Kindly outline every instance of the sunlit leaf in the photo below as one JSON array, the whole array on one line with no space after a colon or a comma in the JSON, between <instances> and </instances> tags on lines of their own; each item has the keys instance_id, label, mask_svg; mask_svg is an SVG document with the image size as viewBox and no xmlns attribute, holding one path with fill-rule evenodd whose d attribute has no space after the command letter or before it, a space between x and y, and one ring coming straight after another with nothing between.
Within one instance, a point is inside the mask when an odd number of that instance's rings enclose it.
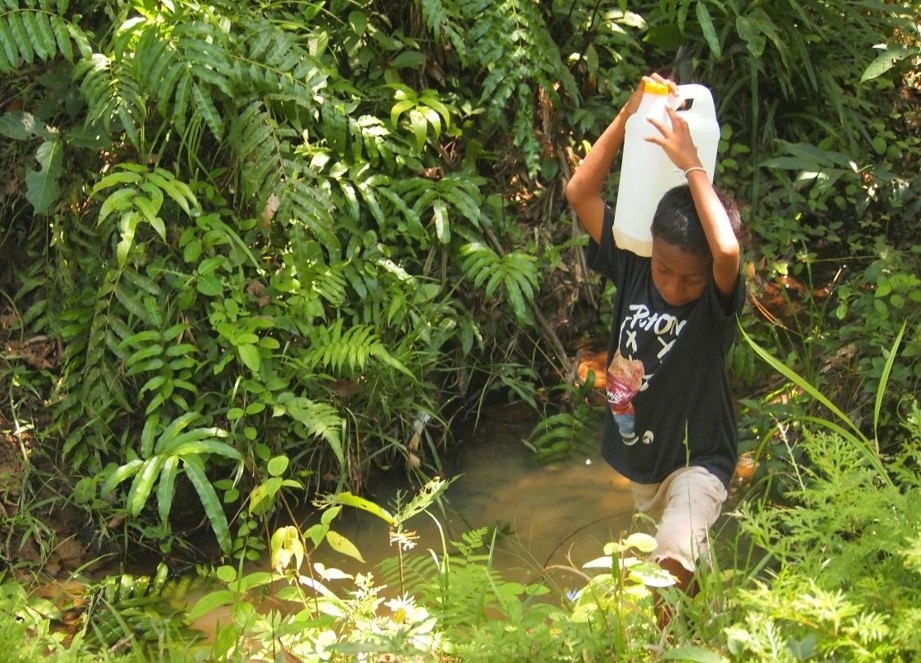
<instances>
[{"instance_id":1,"label":"sunlit leaf","mask_svg":"<svg viewBox=\"0 0 921 663\"><path fill-rule=\"evenodd\" d=\"M138 515L145 506L161 468L166 460L165 457L157 455L145 461L142 468L135 475L127 500L127 509L129 514L134 515Z\"/></svg>"},{"instance_id":2,"label":"sunlit leaf","mask_svg":"<svg viewBox=\"0 0 921 663\"><path fill-rule=\"evenodd\" d=\"M237 593L224 589L209 592L200 598L189 610L187 614L187 618L194 621L201 618L215 610L224 606L234 605L238 600Z\"/></svg>"},{"instance_id":3,"label":"sunlit leaf","mask_svg":"<svg viewBox=\"0 0 921 663\"><path fill-rule=\"evenodd\" d=\"M326 534L326 540L333 549L338 552L361 562L365 562L358 548L352 542L342 535L332 530Z\"/></svg>"},{"instance_id":4,"label":"sunlit leaf","mask_svg":"<svg viewBox=\"0 0 921 663\"><path fill-rule=\"evenodd\" d=\"M394 524L395 521L392 515L376 503L348 492L342 492L334 496L334 501L338 503L365 511L380 518L389 524Z\"/></svg>"}]
</instances>

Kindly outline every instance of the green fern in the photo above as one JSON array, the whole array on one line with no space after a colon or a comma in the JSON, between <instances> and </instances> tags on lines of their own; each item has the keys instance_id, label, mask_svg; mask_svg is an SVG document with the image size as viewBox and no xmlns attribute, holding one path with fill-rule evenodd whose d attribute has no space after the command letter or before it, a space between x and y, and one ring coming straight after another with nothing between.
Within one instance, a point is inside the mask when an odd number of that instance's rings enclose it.
<instances>
[{"instance_id":1,"label":"green fern","mask_svg":"<svg viewBox=\"0 0 921 663\"><path fill-rule=\"evenodd\" d=\"M339 413L337 409L328 404L315 402L303 396L298 396L291 392L284 392L279 394L274 405L274 412L276 416L286 415L303 425L308 438L323 440L333 452L343 476L348 476L348 467L343 446L343 432L345 425L345 421Z\"/></svg>"},{"instance_id":2,"label":"green fern","mask_svg":"<svg viewBox=\"0 0 921 663\"><path fill-rule=\"evenodd\" d=\"M499 122L510 117L514 144L524 151L530 173L536 172L541 158L540 146L534 134L534 130L539 89L552 98L558 98L558 88L572 99L579 98L578 87L574 77L563 61L561 53L548 28L548 22L541 12L541 5L530 0L477 0L462 4L462 16L469 25L467 37L470 44L469 53L487 72L480 95L480 101L487 108L486 121Z\"/></svg>"},{"instance_id":3,"label":"green fern","mask_svg":"<svg viewBox=\"0 0 921 663\"><path fill-rule=\"evenodd\" d=\"M80 89L84 97L88 102L87 123L91 125L101 125L108 136L118 128L126 134L131 142L140 150L140 130L146 118L145 96L134 75L129 62L122 58L111 57L98 53L80 62L76 68L75 79L81 80Z\"/></svg>"},{"instance_id":4,"label":"green fern","mask_svg":"<svg viewBox=\"0 0 921 663\"><path fill-rule=\"evenodd\" d=\"M518 320L525 321L531 319L529 307L536 295L539 281L536 260L533 256L520 251L513 251L501 257L486 245L474 242L466 245L460 250L463 257L462 268L465 278L471 280L475 288L483 288L484 297L494 299L503 294Z\"/></svg>"},{"instance_id":5,"label":"green fern","mask_svg":"<svg viewBox=\"0 0 921 663\"><path fill-rule=\"evenodd\" d=\"M445 41L449 43L458 55L462 62L466 60L467 54L467 44L463 34L463 29L460 23L462 1L419 0L422 17L426 25L440 42Z\"/></svg>"},{"instance_id":6,"label":"green fern","mask_svg":"<svg viewBox=\"0 0 921 663\"><path fill-rule=\"evenodd\" d=\"M311 345L302 356L306 370L330 370L338 374L355 377L368 365L370 359L376 359L412 378L414 374L395 357L388 352L373 326L359 324L345 330L343 320L339 319L327 327L317 327L311 337Z\"/></svg>"},{"instance_id":7,"label":"green fern","mask_svg":"<svg viewBox=\"0 0 921 663\"><path fill-rule=\"evenodd\" d=\"M198 353L198 346L180 339L191 329L188 324L178 323L163 331L148 329L132 334L118 345L119 350L132 352L125 360L125 374L129 377L146 373L151 375L137 392L139 399L147 395L150 399L145 411L148 416L169 401L182 411L189 412L191 408L182 391L193 397L198 394L198 388L190 381L194 379L193 371L199 363L193 356Z\"/></svg>"},{"instance_id":8,"label":"green fern","mask_svg":"<svg viewBox=\"0 0 921 663\"><path fill-rule=\"evenodd\" d=\"M60 3L55 0L45 0L26 2L19 0L3 0L0 4L0 73L16 73L23 64L30 65L39 62L47 62L59 56L72 63L75 58L74 46L78 46L78 51L86 54L89 50L87 38L77 25L58 15Z\"/></svg>"},{"instance_id":9,"label":"green fern","mask_svg":"<svg viewBox=\"0 0 921 663\"><path fill-rule=\"evenodd\" d=\"M465 64L468 59L485 71L480 93L480 104L486 108L485 118L489 124L510 128L513 144L524 153L529 172L536 173L543 155L534 131L539 98L542 93L557 101L562 93L577 100L579 91L574 77L564 62L559 48L550 32L548 19L542 14L542 5L531 0L475 0L471 2L450 2L443 0L419 0L423 20L436 39L449 41ZM462 30L467 37L460 43L459 35Z\"/></svg>"},{"instance_id":10,"label":"green fern","mask_svg":"<svg viewBox=\"0 0 921 663\"><path fill-rule=\"evenodd\" d=\"M91 458L94 453L106 453L113 444L116 433L115 419L132 411L123 379L117 375L117 364L112 361L107 351L116 351L131 328L124 310L113 306L114 285L106 280L96 291L88 287L62 316L61 340L65 348L62 359L64 367L63 377L58 385L64 406L58 409L58 423L67 439L62 450L65 456L72 455L72 465L78 469Z\"/></svg>"}]
</instances>

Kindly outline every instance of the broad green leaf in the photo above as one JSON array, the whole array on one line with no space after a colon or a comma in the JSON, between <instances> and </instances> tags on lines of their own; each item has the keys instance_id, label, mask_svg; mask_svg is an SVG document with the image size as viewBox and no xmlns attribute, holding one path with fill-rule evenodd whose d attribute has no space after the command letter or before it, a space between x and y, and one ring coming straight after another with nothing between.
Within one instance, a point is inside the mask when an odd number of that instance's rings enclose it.
<instances>
[{"instance_id":1,"label":"broad green leaf","mask_svg":"<svg viewBox=\"0 0 921 663\"><path fill-rule=\"evenodd\" d=\"M193 422L202 416L197 412L186 412L169 423L157 440L156 448L158 452L167 448L174 443L175 439Z\"/></svg>"},{"instance_id":2,"label":"broad green leaf","mask_svg":"<svg viewBox=\"0 0 921 663\"><path fill-rule=\"evenodd\" d=\"M282 455L271 458L267 465L267 470L270 475L274 477L279 477L283 475L287 469L290 461L287 456Z\"/></svg>"},{"instance_id":3,"label":"broad green leaf","mask_svg":"<svg viewBox=\"0 0 921 663\"><path fill-rule=\"evenodd\" d=\"M623 540L623 544L627 547L632 547L644 553L651 553L655 548L657 544L654 537L644 533L633 533Z\"/></svg>"},{"instance_id":4,"label":"broad green leaf","mask_svg":"<svg viewBox=\"0 0 921 663\"><path fill-rule=\"evenodd\" d=\"M41 144L36 152L36 159L41 167L39 171L30 171L25 175L26 187L26 198L33 207L37 214L48 212L59 197L60 190L57 179L61 171L63 145L60 140L50 140Z\"/></svg>"},{"instance_id":5,"label":"broad green leaf","mask_svg":"<svg viewBox=\"0 0 921 663\"><path fill-rule=\"evenodd\" d=\"M261 363L261 359L258 347L251 344L243 344L235 346L236 348L241 360L249 369L255 373L258 373Z\"/></svg>"},{"instance_id":6,"label":"broad green leaf","mask_svg":"<svg viewBox=\"0 0 921 663\"><path fill-rule=\"evenodd\" d=\"M332 530L326 534L326 540L333 549L340 553L348 556L361 562L365 561L357 547L348 539L344 536Z\"/></svg>"},{"instance_id":7,"label":"broad green leaf","mask_svg":"<svg viewBox=\"0 0 921 663\"><path fill-rule=\"evenodd\" d=\"M169 448L169 454L177 456L185 456L209 454L213 454L232 459L240 460L242 457L238 450L225 443L212 440L200 440L185 442Z\"/></svg>"},{"instance_id":8,"label":"broad green leaf","mask_svg":"<svg viewBox=\"0 0 921 663\"><path fill-rule=\"evenodd\" d=\"M264 515L271 508L274 498L282 484L282 480L277 477L272 477L255 487L250 494L249 506L248 510L251 516L252 514Z\"/></svg>"},{"instance_id":9,"label":"broad green leaf","mask_svg":"<svg viewBox=\"0 0 921 663\"><path fill-rule=\"evenodd\" d=\"M121 213L128 209L134 196L137 192L133 189L119 189L104 200L99 210L99 219L97 223L101 223L107 219L110 215L116 212Z\"/></svg>"},{"instance_id":10,"label":"broad green leaf","mask_svg":"<svg viewBox=\"0 0 921 663\"><path fill-rule=\"evenodd\" d=\"M175 178L173 174L161 168L157 168L152 172L147 175L149 183L160 192L165 193L181 207L186 214L191 216L193 212L193 208L198 209L198 204L193 192L185 183ZM155 195L146 184L141 187Z\"/></svg>"},{"instance_id":11,"label":"broad green leaf","mask_svg":"<svg viewBox=\"0 0 921 663\"><path fill-rule=\"evenodd\" d=\"M696 647L685 646L667 650L663 652L658 656L658 660L669 661L682 661L690 663L725 663L726 659L723 656L716 652Z\"/></svg>"},{"instance_id":12,"label":"broad green leaf","mask_svg":"<svg viewBox=\"0 0 921 663\"><path fill-rule=\"evenodd\" d=\"M390 65L394 68L398 69L403 68L419 68L426 62L427 56L423 53L416 51L403 51L390 61Z\"/></svg>"},{"instance_id":13,"label":"broad green leaf","mask_svg":"<svg viewBox=\"0 0 921 663\"><path fill-rule=\"evenodd\" d=\"M140 452L143 458L148 458L153 455L155 439L159 431L160 421L160 414L153 414L146 419L141 435Z\"/></svg>"},{"instance_id":14,"label":"broad green leaf","mask_svg":"<svg viewBox=\"0 0 921 663\"><path fill-rule=\"evenodd\" d=\"M330 530L328 524L314 524L305 531L304 537L311 541L315 548L319 546Z\"/></svg>"},{"instance_id":15,"label":"broad green leaf","mask_svg":"<svg viewBox=\"0 0 921 663\"><path fill-rule=\"evenodd\" d=\"M375 503L366 499L348 492L343 492L334 496L334 501L342 505L354 507L372 514L392 525L395 521L392 515L383 508Z\"/></svg>"},{"instance_id":16,"label":"broad green leaf","mask_svg":"<svg viewBox=\"0 0 921 663\"><path fill-rule=\"evenodd\" d=\"M279 578L279 576L270 572L262 571L248 573L240 577L235 588L240 592L246 592L252 589L269 585Z\"/></svg>"},{"instance_id":17,"label":"broad green leaf","mask_svg":"<svg viewBox=\"0 0 921 663\"><path fill-rule=\"evenodd\" d=\"M528 308L517 282L511 281L506 284L506 288L507 298L517 319L523 321L527 319L528 315Z\"/></svg>"},{"instance_id":18,"label":"broad green leaf","mask_svg":"<svg viewBox=\"0 0 921 663\"><path fill-rule=\"evenodd\" d=\"M201 597L187 613L188 619L195 620L207 615L218 608L233 605L238 602L238 594L230 590L216 590L208 593Z\"/></svg>"},{"instance_id":19,"label":"broad green leaf","mask_svg":"<svg viewBox=\"0 0 921 663\"><path fill-rule=\"evenodd\" d=\"M704 39L715 57L718 58L722 55L723 50L720 44L719 38L716 33L716 29L713 24L713 20L710 16L710 10L707 10L707 2L696 2L697 21L704 35Z\"/></svg>"},{"instance_id":20,"label":"broad green leaf","mask_svg":"<svg viewBox=\"0 0 921 663\"><path fill-rule=\"evenodd\" d=\"M151 492L157 477L165 461L165 457L158 455L145 461L140 471L136 474L127 498L127 510L130 515L137 516L144 507Z\"/></svg>"},{"instance_id":21,"label":"broad green leaf","mask_svg":"<svg viewBox=\"0 0 921 663\"><path fill-rule=\"evenodd\" d=\"M161 470L157 491L158 512L161 522L165 524L169 522L169 516L171 509L175 488L175 483L178 472L179 457L169 455L166 459Z\"/></svg>"},{"instance_id":22,"label":"broad green leaf","mask_svg":"<svg viewBox=\"0 0 921 663\"><path fill-rule=\"evenodd\" d=\"M877 56L865 70L861 77L860 82L864 82L879 77L891 69L896 63L913 56L921 55L921 49L917 48L910 48L902 46L896 46L887 49Z\"/></svg>"},{"instance_id":23,"label":"broad green leaf","mask_svg":"<svg viewBox=\"0 0 921 663\"><path fill-rule=\"evenodd\" d=\"M120 184L139 184L141 180L141 174L127 170L116 170L116 171L104 177L98 182L94 186L92 190L94 194L106 189L111 188ZM121 190L135 191L136 189L133 187Z\"/></svg>"},{"instance_id":24,"label":"broad green leaf","mask_svg":"<svg viewBox=\"0 0 921 663\"><path fill-rule=\"evenodd\" d=\"M196 287L199 292L207 296L214 297L220 296L223 292L223 283L220 278L214 275L200 275L197 280Z\"/></svg>"},{"instance_id":25,"label":"broad green leaf","mask_svg":"<svg viewBox=\"0 0 921 663\"><path fill-rule=\"evenodd\" d=\"M423 113L418 109L415 108L409 111L410 122L412 127L416 143L416 147L419 152L423 152L427 135L427 131L428 123Z\"/></svg>"},{"instance_id":26,"label":"broad green leaf","mask_svg":"<svg viewBox=\"0 0 921 663\"><path fill-rule=\"evenodd\" d=\"M121 483L136 474L144 464L144 460L140 459L134 459L128 463L119 467L107 478L100 491L101 497L106 497Z\"/></svg>"},{"instance_id":27,"label":"broad green leaf","mask_svg":"<svg viewBox=\"0 0 921 663\"><path fill-rule=\"evenodd\" d=\"M135 352L130 355L125 364L126 368L131 368L140 362L145 361L153 357L157 357L164 351L159 345L150 345Z\"/></svg>"},{"instance_id":28,"label":"broad green leaf","mask_svg":"<svg viewBox=\"0 0 921 663\"><path fill-rule=\"evenodd\" d=\"M117 261L120 268L124 268L127 263L127 259L132 246L136 227L139 219L136 213L129 211L122 214L120 218L121 239L117 245L116 250Z\"/></svg>"},{"instance_id":29,"label":"broad green leaf","mask_svg":"<svg viewBox=\"0 0 921 663\"><path fill-rule=\"evenodd\" d=\"M445 245L449 243L451 238L449 214L444 200L440 199L436 199L433 203L433 218L435 225L436 236L441 243Z\"/></svg>"},{"instance_id":30,"label":"broad green leaf","mask_svg":"<svg viewBox=\"0 0 921 663\"><path fill-rule=\"evenodd\" d=\"M232 544L229 525L220 500L203 469L189 459L184 457L183 466L186 473L197 493L222 551L227 555L231 554Z\"/></svg>"},{"instance_id":31,"label":"broad green leaf","mask_svg":"<svg viewBox=\"0 0 921 663\"><path fill-rule=\"evenodd\" d=\"M402 100L404 101L399 101L391 108L391 121L394 126L398 125L399 118L403 113L414 107L416 103L415 100Z\"/></svg>"}]
</instances>

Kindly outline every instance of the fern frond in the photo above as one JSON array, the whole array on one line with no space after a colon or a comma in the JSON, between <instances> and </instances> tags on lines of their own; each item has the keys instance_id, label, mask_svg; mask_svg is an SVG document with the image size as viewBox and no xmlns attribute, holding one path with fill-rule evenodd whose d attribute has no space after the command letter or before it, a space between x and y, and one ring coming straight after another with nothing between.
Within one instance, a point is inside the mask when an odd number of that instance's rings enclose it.
<instances>
[{"instance_id":1,"label":"fern frond","mask_svg":"<svg viewBox=\"0 0 921 663\"><path fill-rule=\"evenodd\" d=\"M533 135L535 109L538 104L538 95L541 90L552 98L559 97L558 88L575 100L580 94L574 77L564 62L559 49L550 33L547 20L541 13L542 4L527 0L475 0L463 4L462 14L465 21L469 22L468 37L470 56L488 72L482 86L481 102L486 108L486 119L491 122L511 119L514 142L525 154L530 172L535 172L540 162L539 146Z\"/></svg>"},{"instance_id":2,"label":"fern frond","mask_svg":"<svg viewBox=\"0 0 921 663\"><path fill-rule=\"evenodd\" d=\"M373 358L414 378L413 374L394 356L387 350L373 326L369 325L357 325L344 330L342 318L330 325L312 328L310 336L311 345L302 355L303 366L308 370L327 370L337 374L352 378L365 369L369 361Z\"/></svg>"},{"instance_id":3,"label":"fern frond","mask_svg":"<svg viewBox=\"0 0 921 663\"><path fill-rule=\"evenodd\" d=\"M436 568L431 557L425 553L418 555L405 555L401 557L394 555L389 556L378 563L378 567L380 575L379 582L383 585L394 588L398 593L410 596L418 596L435 595L434 579L436 575Z\"/></svg>"},{"instance_id":4,"label":"fern frond","mask_svg":"<svg viewBox=\"0 0 921 663\"><path fill-rule=\"evenodd\" d=\"M472 281L474 288L483 288L484 297L491 299L503 294L519 321L529 321L529 307L538 292L539 278L536 260L533 256L519 251L514 251L500 257L488 246L475 242L462 246L461 253L463 259L461 267L465 278Z\"/></svg>"},{"instance_id":5,"label":"fern frond","mask_svg":"<svg viewBox=\"0 0 921 663\"><path fill-rule=\"evenodd\" d=\"M319 92L327 86L327 75L315 56L299 43L297 34L281 29L275 24L266 21L255 24L250 31L243 35L244 53L249 66L241 71L245 76L242 82L257 94L263 93L267 98L288 101L307 109L314 109L318 106Z\"/></svg>"},{"instance_id":6,"label":"fern frond","mask_svg":"<svg viewBox=\"0 0 921 663\"><path fill-rule=\"evenodd\" d=\"M153 576L111 575L99 584L87 598L85 611L81 618L82 625L90 641L105 650L133 642L136 648L141 642L155 649L162 641L193 642L201 636L190 627L186 617L176 611L170 599L184 592L179 586L181 581L171 581L168 566L160 562Z\"/></svg>"},{"instance_id":7,"label":"fern frond","mask_svg":"<svg viewBox=\"0 0 921 663\"><path fill-rule=\"evenodd\" d=\"M420 0L422 17L426 25L439 42L448 42L459 56L462 62L466 62L467 52L467 46L458 20L461 13L461 3L451 0Z\"/></svg>"},{"instance_id":8,"label":"fern frond","mask_svg":"<svg viewBox=\"0 0 921 663\"><path fill-rule=\"evenodd\" d=\"M319 184L305 177L285 180L277 191L281 200L276 217L289 226L300 226L323 245L331 261L336 261L341 253L341 244L336 232L336 222L333 215L333 209L327 193ZM298 165L286 159L284 163L293 177L298 177Z\"/></svg>"},{"instance_id":9,"label":"fern frond","mask_svg":"<svg viewBox=\"0 0 921 663\"><path fill-rule=\"evenodd\" d=\"M281 128L261 100L247 105L232 124L229 141L235 152L240 169L241 188L254 208L261 210L267 210L271 199L278 205L271 218L263 216L267 223L273 219L285 227L294 229L296 247L311 238L318 240L335 259L339 253L340 243L335 230L336 226L327 190L315 178L308 165L297 161L289 153L287 144L294 136L290 128Z\"/></svg>"},{"instance_id":10,"label":"fern frond","mask_svg":"<svg viewBox=\"0 0 921 663\"><path fill-rule=\"evenodd\" d=\"M549 32L547 22L541 13L540 5L529 0L505 0L501 2L490 0L477 0L463 5L464 17L472 21L468 37L477 47L470 52L490 70L482 88L481 99L488 102L490 117L496 117L505 107L515 88L521 83L532 79L548 91L552 91L556 83L561 84L564 90L573 97L578 96L577 83L564 63L558 47Z\"/></svg>"},{"instance_id":11,"label":"fern frond","mask_svg":"<svg viewBox=\"0 0 921 663\"><path fill-rule=\"evenodd\" d=\"M278 396L275 408L276 415L286 414L304 426L308 436L322 440L328 444L336 458L341 471L347 472L348 468L343 447L342 433L345 423L338 410L328 404L315 402L302 396L297 396L290 392L284 392Z\"/></svg>"},{"instance_id":12,"label":"fern frond","mask_svg":"<svg viewBox=\"0 0 921 663\"><path fill-rule=\"evenodd\" d=\"M338 374L354 375L364 369L369 358L373 356L375 349L383 347L373 327L365 325L359 325L343 330L343 320L339 319L329 327L318 327L311 339L311 346L302 356L309 367L331 370Z\"/></svg>"},{"instance_id":13,"label":"fern frond","mask_svg":"<svg viewBox=\"0 0 921 663\"><path fill-rule=\"evenodd\" d=\"M119 58L111 58L101 53L80 62L75 72L75 80L83 79L79 87L87 103L87 123L92 124L101 124L109 135L113 132L113 128L119 126L127 135L132 144L139 148L139 129L147 118L146 101L131 68L131 63Z\"/></svg>"},{"instance_id":14,"label":"fern frond","mask_svg":"<svg viewBox=\"0 0 921 663\"><path fill-rule=\"evenodd\" d=\"M24 64L32 64L38 61L46 62L60 56L70 62L74 62L74 36L79 46L86 44L86 39L77 25L54 13L58 8L58 3L48 0L36 3L30 3L30 7L21 7L18 2L7 0L6 7L0 6L0 73L14 73Z\"/></svg>"},{"instance_id":15,"label":"fern frond","mask_svg":"<svg viewBox=\"0 0 921 663\"><path fill-rule=\"evenodd\" d=\"M323 246L315 239L308 237L304 224L293 224L289 232L290 252L283 255L284 263L292 268L293 273L302 285L301 293L296 297L289 300L295 308L292 312L292 318L304 335L314 325L313 318L322 314L324 303L338 309L345 303L347 283L342 271L327 262Z\"/></svg>"},{"instance_id":16,"label":"fern frond","mask_svg":"<svg viewBox=\"0 0 921 663\"><path fill-rule=\"evenodd\" d=\"M270 192L276 192L282 177L283 158L277 123L273 119L261 101L254 101L241 111L233 122L229 139L236 153L240 166L240 179L243 192L261 202L267 199Z\"/></svg>"}]
</instances>

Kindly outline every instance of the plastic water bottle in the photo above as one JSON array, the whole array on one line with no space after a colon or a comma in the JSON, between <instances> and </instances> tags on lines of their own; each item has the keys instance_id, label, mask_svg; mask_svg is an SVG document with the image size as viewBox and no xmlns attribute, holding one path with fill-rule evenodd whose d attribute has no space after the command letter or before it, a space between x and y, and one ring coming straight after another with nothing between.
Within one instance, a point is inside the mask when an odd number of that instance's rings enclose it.
<instances>
[{"instance_id":1,"label":"plastic water bottle","mask_svg":"<svg viewBox=\"0 0 921 663\"><path fill-rule=\"evenodd\" d=\"M650 229L654 213L663 195L670 189L686 182L684 175L671 161L661 147L644 139L648 136L658 134L658 130L646 118L653 117L670 126L666 108L671 104L687 122L702 165L706 170L709 180L713 182L720 131L712 95L709 89L699 84L678 85L678 98L670 96L667 85L646 81L639 109L626 122L621 172L616 203L613 229L615 242L619 247L647 257L651 255L652 238Z\"/></svg>"}]
</instances>

